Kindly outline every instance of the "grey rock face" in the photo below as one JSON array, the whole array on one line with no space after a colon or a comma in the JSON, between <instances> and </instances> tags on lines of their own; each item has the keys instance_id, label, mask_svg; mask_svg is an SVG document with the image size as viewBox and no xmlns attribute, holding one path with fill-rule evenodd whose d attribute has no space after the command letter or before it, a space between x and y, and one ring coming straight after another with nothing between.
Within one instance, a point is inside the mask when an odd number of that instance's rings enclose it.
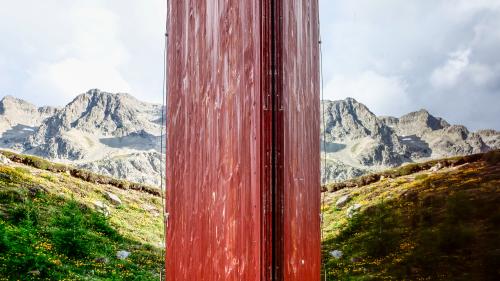
<instances>
[{"instance_id":1,"label":"grey rock face","mask_svg":"<svg viewBox=\"0 0 500 281\"><path fill-rule=\"evenodd\" d=\"M345 195L339 198L336 202L336 208L341 208L345 206L349 201L351 198L352 197L348 194L346 195Z\"/></svg>"},{"instance_id":2,"label":"grey rock face","mask_svg":"<svg viewBox=\"0 0 500 281\"><path fill-rule=\"evenodd\" d=\"M429 169L429 171L434 172L436 172L443 168L443 165L441 163L437 163L437 164Z\"/></svg>"},{"instance_id":3,"label":"grey rock face","mask_svg":"<svg viewBox=\"0 0 500 281\"><path fill-rule=\"evenodd\" d=\"M159 186L164 154L160 155L160 143L162 106L142 102L127 94L114 94L95 90L91 90L78 96L63 108L37 107L24 101L8 96L0 100L0 148L8 148L23 153L38 155L53 161L64 162L102 174L138 182ZM325 119L320 121L323 133L323 120L325 125L325 146L322 140L322 182L339 181L363 175L369 172L392 167L405 163L443 157L483 152L500 147L500 132L489 130L471 132L462 126L448 124L445 120L433 116L425 110L410 113L399 118L393 117L379 117L374 114L364 105L351 98L337 101L324 101Z\"/></svg>"},{"instance_id":4,"label":"grey rock face","mask_svg":"<svg viewBox=\"0 0 500 281\"><path fill-rule=\"evenodd\" d=\"M0 164L10 164L11 162L8 158L3 155L0 154Z\"/></svg>"},{"instance_id":5,"label":"grey rock face","mask_svg":"<svg viewBox=\"0 0 500 281\"><path fill-rule=\"evenodd\" d=\"M327 154L327 159L326 164L325 161L321 162L322 169L321 174L322 172L322 182L325 183L333 181L339 181L360 176L368 172L368 169L355 167L344 163L341 159L328 158L331 157L330 154Z\"/></svg>"},{"instance_id":6,"label":"grey rock face","mask_svg":"<svg viewBox=\"0 0 500 281\"><path fill-rule=\"evenodd\" d=\"M113 94L90 89L87 93L77 96L71 103L43 122L33 135L29 136L24 148L31 153L50 158L58 159L79 160L92 158L92 150L102 145L113 148L119 148L124 147L139 150L155 149L154 143L161 130L161 125L155 122L161 117L161 106L142 102L127 94Z\"/></svg>"},{"instance_id":7,"label":"grey rock face","mask_svg":"<svg viewBox=\"0 0 500 281\"><path fill-rule=\"evenodd\" d=\"M351 218L358 213L362 206L362 205L357 203L349 207L346 211L347 217L350 218Z\"/></svg>"},{"instance_id":8,"label":"grey rock face","mask_svg":"<svg viewBox=\"0 0 500 281\"><path fill-rule=\"evenodd\" d=\"M481 130L476 133L482 138L482 139L485 144L490 147L500 147L500 133L499 131L491 130Z\"/></svg>"},{"instance_id":9,"label":"grey rock face","mask_svg":"<svg viewBox=\"0 0 500 281\"><path fill-rule=\"evenodd\" d=\"M98 263L107 264L109 263L109 258L105 257L97 257L99 258L95 258L94 261L94 262Z\"/></svg>"},{"instance_id":10,"label":"grey rock face","mask_svg":"<svg viewBox=\"0 0 500 281\"><path fill-rule=\"evenodd\" d=\"M427 111L421 108L421 110L407 114L399 118L400 119L392 117L392 121L391 124L386 124L395 130L398 135L404 136L415 135L420 137L424 135L429 132L442 129L451 126L444 120L433 116Z\"/></svg>"},{"instance_id":11,"label":"grey rock face","mask_svg":"<svg viewBox=\"0 0 500 281\"><path fill-rule=\"evenodd\" d=\"M22 153L33 154L55 161L68 163L100 173L120 178L152 185L159 185L160 177L160 135L162 128L161 120L162 106L142 102L127 94L114 94L95 90L91 90L78 96L66 106L60 109L46 107L38 108L24 101L9 97L5 97L0 103L0 130L1 136L0 147L13 149Z\"/></svg>"},{"instance_id":12,"label":"grey rock face","mask_svg":"<svg viewBox=\"0 0 500 281\"><path fill-rule=\"evenodd\" d=\"M119 250L121 251L117 251L116 256L117 258L122 260L127 259L130 255L132 253L124 250Z\"/></svg>"},{"instance_id":13,"label":"grey rock face","mask_svg":"<svg viewBox=\"0 0 500 281\"><path fill-rule=\"evenodd\" d=\"M95 200L94 205L95 210L103 214L104 216L108 217L111 213L109 208L106 204L101 201L96 201Z\"/></svg>"},{"instance_id":14,"label":"grey rock face","mask_svg":"<svg viewBox=\"0 0 500 281\"><path fill-rule=\"evenodd\" d=\"M5 96L0 102L0 132L1 138L0 143L0 147L4 148L19 149L26 138L35 133L37 127L41 125L44 120L55 114L58 110L57 108L49 107L41 107L39 108L23 100L15 98L11 96Z\"/></svg>"},{"instance_id":15,"label":"grey rock face","mask_svg":"<svg viewBox=\"0 0 500 281\"><path fill-rule=\"evenodd\" d=\"M141 206L144 211L148 212L155 217L159 217L160 215L160 211L155 207L149 204L143 204Z\"/></svg>"},{"instance_id":16,"label":"grey rock face","mask_svg":"<svg viewBox=\"0 0 500 281\"><path fill-rule=\"evenodd\" d=\"M111 202L113 204L117 206L120 206L122 203L121 199L115 194L110 192L105 192L104 194L105 198Z\"/></svg>"},{"instance_id":17,"label":"grey rock face","mask_svg":"<svg viewBox=\"0 0 500 281\"><path fill-rule=\"evenodd\" d=\"M336 259L339 259L343 256L343 252L340 250L334 250L330 252L330 255Z\"/></svg>"},{"instance_id":18,"label":"grey rock face","mask_svg":"<svg viewBox=\"0 0 500 281\"><path fill-rule=\"evenodd\" d=\"M323 174L323 182L335 180L343 180L361 175L368 171L373 167L377 167L397 165L408 161L408 148L402 143L393 129L382 121L365 106L351 98L345 100L333 101L324 101L321 105L325 107L325 120L321 122L322 132L324 123L326 145L322 148L328 160L326 168Z\"/></svg>"},{"instance_id":19,"label":"grey rock face","mask_svg":"<svg viewBox=\"0 0 500 281\"><path fill-rule=\"evenodd\" d=\"M135 182L145 183L151 185L158 186L160 181L160 174L162 166L161 163L161 154L158 152L152 151L154 152L140 152L116 156L117 157L109 157L99 160L84 163L77 165L80 167L100 174L128 180Z\"/></svg>"},{"instance_id":20,"label":"grey rock face","mask_svg":"<svg viewBox=\"0 0 500 281\"><path fill-rule=\"evenodd\" d=\"M326 145L322 146L322 157L326 157L326 168L324 162L322 172L323 182L334 181L339 181L358 176L369 172L398 166L404 163L461 155L485 152L494 149L500 148L500 133L493 130L483 130L475 133L460 125L451 125L443 119L432 115L426 109L407 114L399 118L387 116L378 117L362 104L351 98L338 101L323 101L322 105L325 109L325 133ZM323 133L323 119L321 124Z\"/></svg>"},{"instance_id":21,"label":"grey rock face","mask_svg":"<svg viewBox=\"0 0 500 281\"><path fill-rule=\"evenodd\" d=\"M11 126L18 124L22 124L28 126L37 126L47 118L55 114L59 110L54 107L42 107L38 108L35 106L21 99L16 98L11 96L5 96L0 102L0 116L2 117L2 121L9 122Z\"/></svg>"},{"instance_id":22,"label":"grey rock face","mask_svg":"<svg viewBox=\"0 0 500 281\"><path fill-rule=\"evenodd\" d=\"M345 100L335 101L324 101L323 104L327 113L325 122L327 143L326 148L326 152L335 152L349 147L352 155L355 161L363 166L392 164L393 163L401 163L406 160L404 156L406 147L402 145L398 137L393 130L379 119L367 107L351 98ZM331 149L336 147L338 149Z\"/></svg>"}]
</instances>

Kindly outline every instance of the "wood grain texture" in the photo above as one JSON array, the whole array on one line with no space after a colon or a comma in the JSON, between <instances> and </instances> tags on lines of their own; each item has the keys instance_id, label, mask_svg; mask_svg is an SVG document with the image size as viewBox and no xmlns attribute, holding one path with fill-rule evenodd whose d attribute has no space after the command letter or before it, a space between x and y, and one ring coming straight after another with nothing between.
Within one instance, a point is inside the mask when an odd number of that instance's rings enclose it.
<instances>
[{"instance_id":1,"label":"wood grain texture","mask_svg":"<svg viewBox=\"0 0 500 281\"><path fill-rule=\"evenodd\" d=\"M320 143L319 135L320 115L319 45L318 12L317 1L295 0L282 0L281 10L282 14L281 62L283 123L283 149L284 185L283 189L284 195L284 280L319 280L321 264L320 247Z\"/></svg>"},{"instance_id":2,"label":"wood grain texture","mask_svg":"<svg viewBox=\"0 0 500 281\"><path fill-rule=\"evenodd\" d=\"M317 44L308 40L317 40L318 33L312 27L318 8L307 1L253 1L185 0L170 1L168 53L167 152L167 210L169 214L166 266L168 280L182 281L186 280L254 280L271 281L273 259L279 258L283 280L316 280L319 275L319 107ZM276 183L282 205L276 210L277 199L273 195L272 178L280 178ZM281 249L277 246L271 235L275 227L281 227ZM276 4L274 13L283 14L282 21L273 21L271 4ZM275 167L282 167L273 170L272 151L279 151ZM299 38L295 34L310 26L309 30ZM299 9L290 16L284 9ZM273 63L281 68L273 72ZM276 30L276 36L271 36L272 27ZM279 218L279 226L272 218Z\"/></svg>"}]
</instances>

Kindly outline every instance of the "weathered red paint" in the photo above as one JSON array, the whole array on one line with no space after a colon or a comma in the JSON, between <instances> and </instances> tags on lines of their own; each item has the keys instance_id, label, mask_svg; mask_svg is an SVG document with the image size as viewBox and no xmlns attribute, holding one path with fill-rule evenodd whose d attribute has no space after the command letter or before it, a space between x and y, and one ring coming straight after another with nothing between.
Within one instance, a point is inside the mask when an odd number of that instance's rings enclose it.
<instances>
[{"instance_id":1,"label":"weathered red paint","mask_svg":"<svg viewBox=\"0 0 500 281\"><path fill-rule=\"evenodd\" d=\"M316 1L300 0L249 0L231 1L209 0L170 1L169 11L167 133L167 211L169 215L166 268L168 280L182 281L187 280L260 280L319 281L320 262L319 191L319 100L317 8Z\"/></svg>"}]
</instances>

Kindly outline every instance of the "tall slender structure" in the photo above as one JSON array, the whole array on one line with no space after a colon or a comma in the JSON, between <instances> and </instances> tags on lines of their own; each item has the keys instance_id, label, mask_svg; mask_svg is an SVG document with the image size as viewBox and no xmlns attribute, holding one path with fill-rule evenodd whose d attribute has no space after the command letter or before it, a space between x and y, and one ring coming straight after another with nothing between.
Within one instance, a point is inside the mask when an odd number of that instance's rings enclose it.
<instances>
[{"instance_id":1,"label":"tall slender structure","mask_svg":"<svg viewBox=\"0 0 500 281\"><path fill-rule=\"evenodd\" d=\"M168 214L166 267L168 280L175 281L260 281L320 281L320 228L319 49L318 10L317 1L301 0L247 0L231 1L209 0L169 0L168 41L167 163L167 210Z\"/></svg>"}]
</instances>

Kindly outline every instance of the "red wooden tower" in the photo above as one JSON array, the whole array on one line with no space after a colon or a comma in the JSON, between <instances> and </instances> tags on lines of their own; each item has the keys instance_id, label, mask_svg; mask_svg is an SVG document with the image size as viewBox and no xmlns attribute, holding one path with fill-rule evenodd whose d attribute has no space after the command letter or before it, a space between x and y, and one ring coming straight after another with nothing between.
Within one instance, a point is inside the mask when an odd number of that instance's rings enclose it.
<instances>
[{"instance_id":1,"label":"red wooden tower","mask_svg":"<svg viewBox=\"0 0 500 281\"><path fill-rule=\"evenodd\" d=\"M167 178L167 211L169 215L166 264L167 280L174 281L309 281L320 281L320 227L319 50L318 1L300 0L247 0L231 1L209 0L170 0L168 27Z\"/></svg>"}]
</instances>

